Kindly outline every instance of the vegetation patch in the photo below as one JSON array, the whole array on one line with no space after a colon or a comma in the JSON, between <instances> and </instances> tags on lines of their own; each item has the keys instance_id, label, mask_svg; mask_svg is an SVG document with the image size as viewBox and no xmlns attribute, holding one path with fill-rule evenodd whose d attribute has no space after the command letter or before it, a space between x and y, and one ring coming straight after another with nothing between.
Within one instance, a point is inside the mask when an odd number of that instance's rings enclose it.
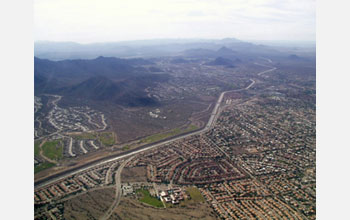
<instances>
[{"instance_id":1,"label":"vegetation patch","mask_svg":"<svg viewBox=\"0 0 350 220\"><path fill-rule=\"evenodd\" d=\"M47 169L56 165L54 163L44 162L45 163L41 163L35 166L34 169L34 173L37 173L45 169Z\"/></svg>"},{"instance_id":2,"label":"vegetation patch","mask_svg":"<svg viewBox=\"0 0 350 220\"><path fill-rule=\"evenodd\" d=\"M111 146L115 144L115 141L113 132L103 132L99 134L99 139L101 143L105 146Z\"/></svg>"},{"instance_id":3,"label":"vegetation patch","mask_svg":"<svg viewBox=\"0 0 350 220\"><path fill-rule=\"evenodd\" d=\"M192 124L186 128L184 132L187 132L192 131L197 129L199 128L195 125Z\"/></svg>"},{"instance_id":4,"label":"vegetation patch","mask_svg":"<svg viewBox=\"0 0 350 220\"><path fill-rule=\"evenodd\" d=\"M43 153L45 156L53 160L59 160L63 158L63 146L58 144L61 142L58 140L53 141L45 142L42 147Z\"/></svg>"},{"instance_id":5,"label":"vegetation patch","mask_svg":"<svg viewBox=\"0 0 350 220\"><path fill-rule=\"evenodd\" d=\"M35 157L39 156L40 152L40 143L42 142L38 141L35 141L34 144L34 155Z\"/></svg>"},{"instance_id":6,"label":"vegetation patch","mask_svg":"<svg viewBox=\"0 0 350 220\"><path fill-rule=\"evenodd\" d=\"M158 199L156 197L152 197L149 192L148 190L144 189L140 189L136 191L138 192L136 193L141 193L142 195L142 197L138 200L140 201L147 204L151 205L155 207L164 207L162 202Z\"/></svg>"},{"instance_id":7,"label":"vegetation patch","mask_svg":"<svg viewBox=\"0 0 350 220\"><path fill-rule=\"evenodd\" d=\"M157 134L149 136L141 140L141 142L146 143L152 143L169 137L177 135L181 133L181 129L177 128L170 130L169 132Z\"/></svg>"},{"instance_id":8,"label":"vegetation patch","mask_svg":"<svg viewBox=\"0 0 350 220\"><path fill-rule=\"evenodd\" d=\"M190 126L184 129L176 128L169 131L165 133L162 133L149 136L141 140L142 143L151 143L159 141L167 138L170 137L181 134L182 133L188 132L193 130L198 129L198 127L194 125L190 125Z\"/></svg>"},{"instance_id":9,"label":"vegetation patch","mask_svg":"<svg viewBox=\"0 0 350 220\"><path fill-rule=\"evenodd\" d=\"M190 187L185 190L190 194L190 196L192 201L199 202L204 202L205 200L201 193L198 189L199 188L194 187Z\"/></svg>"},{"instance_id":10,"label":"vegetation patch","mask_svg":"<svg viewBox=\"0 0 350 220\"><path fill-rule=\"evenodd\" d=\"M130 145L126 145L121 149L124 151L129 150L130 149Z\"/></svg>"}]
</instances>

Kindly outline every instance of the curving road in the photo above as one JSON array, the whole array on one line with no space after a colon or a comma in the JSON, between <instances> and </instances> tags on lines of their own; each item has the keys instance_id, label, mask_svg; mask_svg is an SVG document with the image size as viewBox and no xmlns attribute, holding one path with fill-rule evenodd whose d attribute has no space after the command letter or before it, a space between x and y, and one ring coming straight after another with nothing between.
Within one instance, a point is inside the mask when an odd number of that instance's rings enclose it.
<instances>
[{"instance_id":1,"label":"curving road","mask_svg":"<svg viewBox=\"0 0 350 220\"><path fill-rule=\"evenodd\" d=\"M254 79L250 79L251 83L247 87L239 89L222 92L219 97L209 119L206 126L200 129L196 130L167 139L159 142L155 144L147 144L136 149L131 150L127 153L123 153L112 158L105 159L100 161L84 165L78 167L71 171L66 171L61 174L57 174L54 176L40 181L40 183L35 184L35 189L40 188L62 179L77 173L90 169L95 166L98 166L124 158L158 147L164 145L195 135L203 133L209 130L213 124L217 117L219 113L219 106L220 106L224 96L226 93L233 92L241 91L250 89L255 83ZM273 71L278 68L274 67L269 67L272 69L266 70L256 74L260 76L262 74ZM254 63L258 66L259 64Z\"/></svg>"},{"instance_id":2,"label":"curving road","mask_svg":"<svg viewBox=\"0 0 350 220\"><path fill-rule=\"evenodd\" d=\"M105 179L105 185L108 185L112 183L112 174L114 170L119 164L118 162L114 163L109 167L109 169L107 171Z\"/></svg>"},{"instance_id":3,"label":"curving road","mask_svg":"<svg viewBox=\"0 0 350 220\"><path fill-rule=\"evenodd\" d=\"M265 67L271 68L271 69L257 73L259 74L256 75L261 76L262 74L266 74L265 73L273 71L277 69L276 67L268 66L263 64L255 63L253 64ZM273 62L269 59L268 58L269 62Z\"/></svg>"},{"instance_id":4,"label":"curving road","mask_svg":"<svg viewBox=\"0 0 350 220\"><path fill-rule=\"evenodd\" d=\"M84 154L88 153L86 152L88 151L84 148L83 144L83 140L80 140L80 144L79 142L80 146L80 147Z\"/></svg>"},{"instance_id":5,"label":"curving road","mask_svg":"<svg viewBox=\"0 0 350 220\"><path fill-rule=\"evenodd\" d=\"M115 209L119 204L122 192L121 187L121 173L126 164L136 156L132 156L127 160L122 163L119 167L115 174L115 182L116 180L115 189L115 199L112 204L108 210L100 219L101 220L107 220L112 214Z\"/></svg>"},{"instance_id":6,"label":"curving road","mask_svg":"<svg viewBox=\"0 0 350 220\"><path fill-rule=\"evenodd\" d=\"M103 115L102 113L101 118L103 124L103 128L100 129L100 131L102 131L106 129L107 127L107 123L106 125L104 114Z\"/></svg>"},{"instance_id":7,"label":"curving road","mask_svg":"<svg viewBox=\"0 0 350 220\"><path fill-rule=\"evenodd\" d=\"M89 116L86 112L79 112L82 113L88 118L88 122L93 125L97 127L95 128L100 128L100 125L99 125L92 121L91 116L90 118L90 114Z\"/></svg>"},{"instance_id":8,"label":"curving road","mask_svg":"<svg viewBox=\"0 0 350 220\"><path fill-rule=\"evenodd\" d=\"M96 150L100 148L95 145L93 140L88 141L90 142L90 143Z\"/></svg>"},{"instance_id":9,"label":"curving road","mask_svg":"<svg viewBox=\"0 0 350 220\"><path fill-rule=\"evenodd\" d=\"M70 139L68 151L71 157L75 157L76 155L72 152L73 138L71 137Z\"/></svg>"}]
</instances>

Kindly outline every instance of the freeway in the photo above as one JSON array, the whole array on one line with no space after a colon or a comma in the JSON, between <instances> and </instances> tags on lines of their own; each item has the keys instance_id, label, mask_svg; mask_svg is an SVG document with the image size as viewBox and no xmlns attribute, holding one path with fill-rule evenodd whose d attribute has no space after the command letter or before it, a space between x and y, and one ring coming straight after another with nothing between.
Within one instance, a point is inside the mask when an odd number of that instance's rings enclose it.
<instances>
[{"instance_id":1,"label":"freeway","mask_svg":"<svg viewBox=\"0 0 350 220\"><path fill-rule=\"evenodd\" d=\"M227 91L221 93L214 108L210 118L204 130L202 131L204 132L209 129L212 125L216 116L218 115L218 111L219 107L221 104L223 98L226 93L232 92L236 92L246 90L248 89L255 84L255 81L252 79L250 79L251 82L247 87L239 89Z\"/></svg>"},{"instance_id":2,"label":"freeway","mask_svg":"<svg viewBox=\"0 0 350 220\"><path fill-rule=\"evenodd\" d=\"M219 113L219 108L223 99L224 95L230 92L236 92L240 91L247 90L252 87L255 83L254 79L250 79L251 83L247 87L239 89L232 90L226 91L221 93L217 101L215 106L207 123L207 125L195 130L170 137L150 144L146 144L131 150L121 153L117 155L110 155L106 157L87 163L53 175L46 178L38 181L34 183L36 189L43 187L60 180L70 176L87 170L93 167L98 166L132 156L133 155L164 145L166 145L179 140L195 135L203 133L207 131L211 128L217 117ZM260 75L267 72L273 71L277 68L273 67L269 67L273 69L262 71L256 75Z\"/></svg>"},{"instance_id":3,"label":"freeway","mask_svg":"<svg viewBox=\"0 0 350 220\"><path fill-rule=\"evenodd\" d=\"M255 63L253 64L265 67L272 68L258 73L257 75L260 76L263 74L265 74L265 73L273 71L277 69L276 67L268 66L263 64ZM271 61L272 62L270 59L269 62Z\"/></svg>"}]
</instances>

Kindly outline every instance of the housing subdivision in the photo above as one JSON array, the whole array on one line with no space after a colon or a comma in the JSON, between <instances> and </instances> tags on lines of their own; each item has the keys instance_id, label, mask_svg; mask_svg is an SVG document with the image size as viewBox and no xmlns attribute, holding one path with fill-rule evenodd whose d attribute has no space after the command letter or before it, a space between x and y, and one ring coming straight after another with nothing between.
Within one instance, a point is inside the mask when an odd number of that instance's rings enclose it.
<instances>
[{"instance_id":1,"label":"housing subdivision","mask_svg":"<svg viewBox=\"0 0 350 220\"><path fill-rule=\"evenodd\" d=\"M214 120L213 126L194 135L172 141L155 148L136 153L131 157L100 165L69 176L34 191L35 205L51 204L51 212L58 216L63 216L63 212L53 208L70 198L86 192L107 187L115 187L115 202L111 204L112 209L118 205L121 196L133 198L138 194L140 202L147 202L158 208L165 208L184 205L189 198L192 187L197 190L219 219L316 219L316 151L315 110L314 106L300 100L292 98L277 101L269 96L242 99L240 95L232 93L224 97L223 106L219 109L220 113ZM82 154L86 151L99 146L93 139L86 141L78 141L67 138L67 144L74 146L74 154ZM39 217L42 209L38 208L36 212ZM125 172L123 177L122 168Z\"/></svg>"}]
</instances>

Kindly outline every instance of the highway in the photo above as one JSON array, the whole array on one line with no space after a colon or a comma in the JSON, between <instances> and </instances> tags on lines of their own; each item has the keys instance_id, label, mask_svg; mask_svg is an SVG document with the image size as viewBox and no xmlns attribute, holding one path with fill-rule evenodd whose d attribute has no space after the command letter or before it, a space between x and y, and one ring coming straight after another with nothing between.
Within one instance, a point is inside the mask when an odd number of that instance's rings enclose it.
<instances>
[{"instance_id":1,"label":"highway","mask_svg":"<svg viewBox=\"0 0 350 220\"><path fill-rule=\"evenodd\" d=\"M43 187L60 180L72 175L85 171L93 167L98 166L132 156L148 150L180 140L191 136L200 134L205 132L209 130L215 121L216 117L219 112L219 108L225 94L231 92L236 92L240 91L247 90L252 87L255 83L254 79L250 79L251 83L247 87L239 89L222 92L219 97L209 119L206 126L197 130L174 136L175 137L168 138L164 140L158 141L158 143L148 144L141 146L114 156L108 156L97 161L88 163L64 172L49 177L43 180L38 181L34 184L36 189ZM275 67L269 67L273 69L271 69L257 73L257 75L272 71L276 69Z\"/></svg>"},{"instance_id":2,"label":"highway","mask_svg":"<svg viewBox=\"0 0 350 220\"><path fill-rule=\"evenodd\" d=\"M277 69L276 67L268 66L263 64L255 63L253 64L265 67L272 68L258 73L257 75L260 76L263 74L265 74L265 73L273 71ZM266 59L270 62L273 62L269 59Z\"/></svg>"},{"instance_id":3,"label":"highway","mask_svg":"<svg viewBox=\"0 0 350 220\"><path fill-rule=\"evenodd\" d=\"M268 72L270 72L275 70L278 69L274 67L274 68L261 72L258 74L259 76Z\"/></svg>"}]
</instances>

